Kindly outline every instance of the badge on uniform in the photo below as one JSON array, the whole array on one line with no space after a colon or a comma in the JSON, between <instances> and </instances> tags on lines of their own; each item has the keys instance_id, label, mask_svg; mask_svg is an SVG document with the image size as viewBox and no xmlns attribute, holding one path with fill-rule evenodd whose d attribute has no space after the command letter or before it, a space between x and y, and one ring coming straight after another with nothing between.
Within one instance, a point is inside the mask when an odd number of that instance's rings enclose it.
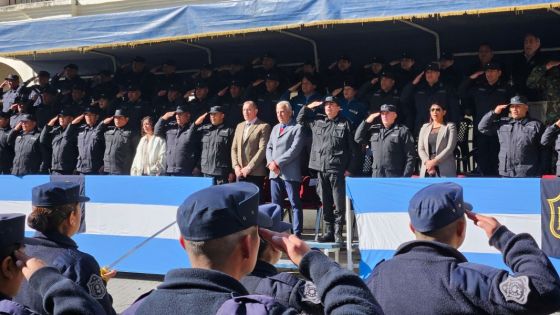
<instances>
[{"instance_id":1,"label":"badge on uniform","mask_svg":"<svg viewBox=\"0 0 560 315\"><path fill-rule=\"evenodd\" d=\"M506 301L511 301L515 302L519 304L526 304L528 299L529 294L531 291L529 285L529 278L526 276L512 277L514 276L508 276L506 280L505 280L499 284L499 288Z\"/></svg>"},{"instance_id":2,"label":"badge on uniform","mask_svg":"<svg viewBox=\"0 0 560 315\"><path fill-rule=\"evenodd\" d=\"M317 293L317 289L313 282L306 281L303 290L302 302L310 302L314 304L321 304L321 302L320 298Z\"/></svg>"},{"instance_id":3,"label":"badge on uniform","mask_svg":"<svg viewBox=\"0 0 560 315\"><path fill-rule=\"evenodd\" d=\"M99 275L93 274L90 278L87 284L89 292L89 293L93 298L98 299L102 299L106 294L107 293L106 288L102 279Z\"/></svg>"}]
</instances>

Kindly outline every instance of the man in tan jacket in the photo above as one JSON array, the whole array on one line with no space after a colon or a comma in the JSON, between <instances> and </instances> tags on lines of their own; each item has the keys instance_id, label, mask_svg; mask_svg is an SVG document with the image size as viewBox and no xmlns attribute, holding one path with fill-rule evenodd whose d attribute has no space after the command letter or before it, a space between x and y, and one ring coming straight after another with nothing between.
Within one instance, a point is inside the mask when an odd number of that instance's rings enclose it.
<instances>
[{"instance_id":1,"label":"man in tan jacket","mask_svg":"<svg viewBox=\"0 0 560 315\"><path fill-rule=\"evenodd\" d=\"M232 164L238 181L246 181L256 184L261 190L260 200L262 204L263 199L262 190L264 182L264 178L267 173L266 168L266 147L270 135L271 127L257 117L258 111L257 105L252 101L246 101L243 105L243 112L244 122L239 123L236 128L231 150Z\"/></svg>"}]
</instances>

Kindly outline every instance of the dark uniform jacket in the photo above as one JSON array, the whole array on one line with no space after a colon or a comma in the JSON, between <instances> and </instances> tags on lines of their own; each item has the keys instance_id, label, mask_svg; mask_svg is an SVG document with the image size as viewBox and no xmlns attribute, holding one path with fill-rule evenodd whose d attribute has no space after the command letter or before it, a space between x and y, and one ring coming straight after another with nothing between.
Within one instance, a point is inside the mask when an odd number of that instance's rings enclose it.
<instances>
[{"instance_id":1,"label":"dark uniform jacket","mask_svg":"<svg viewBox=\"0 0 560 315\"><path fill-rule=\"evenodd\" d=\"M11 129L8 127L4 128L0 128L0 174L9 174L11 170L14 157L14 151L13 146L11 146L8 140L10 131Z\"/></svg>"},{"instance_id":2,"label":"dark uniform jacket","mask_svg":"<svg viewBox=\"0 0 560 315\"><path fill-rule=\"evenodd\" d=\"M79 125L75 124L70 124L67 131L77 136L78 157L77 159L76 170L81 173L98 173L103 165L104 143L104 132L106 128L104 124L101 122L92 127L86 124Z\"/></svg>"},{"instance_id":3,"label":"dark uniform jacket","mask_svg":"<svg viewBox=\"0 0 560 315\"><path fill-rule=\"evenodd\" d=\"M191 175L194 167L197 165L199 153L196 136L196 126L192 123L188 123L182 128L173 120L166 121L160 118L154 128L155 135L166 139L166 165L168 174Z\"/></svg>"},{"instance_id":4,"label":"dark uniform jacket","mask_svg":"<svg viewBox=\"0 0 560 315\"><path fill-rule=\"evenodd\" d=\"M323 95L318 92L315 92L309 96L305 96L300 90L297 95L290 99L291 92L288 90L281 96L281 100L289 101L293 111L293 116L296 117L299 113L303 107L315 101L319 101L323 99ZM272 126L278 123L276 116L275 116L273 121L268 123Z\"/></svg>"},{"instance_id":5,"label":"dark uniform jacket","mask_svg":"<svg viewBox=\"0 0 560 315\"><path fill-rule=\"evenodd\" d=\"M196 98L186 103L189 109L191 116L194 119L209 111L210 107L214 104L210 104L208 98L201 100Z\"/></svg>"},{"instance_id":6,"label":"dark uniform jacket","mask_svg":"<svg viewBox=\"0 0 560 315\"><path fill-rule=\"evenodd\" d=\"M309 163L309 168L322 172L343 174L346 169L351 173L356 173L358 165L355 158L357 149L353 137L353 132L350 124L348 120L342 117L341 113L332 120L323 115L318 114L313 117L313 111L307 107L303 107L297 117L297 122L305 128L311 129L312 135L312 140L311 153Z\"/></svg>"},{"instance_id":7,"label":"dark uniform jacket","mask_svg":"<svg viewBox=\"0 0 560 315\"><path fill-rule=\"evenodd\" d=\"M560 279L552 264L529 234L514 234L502 225L490 239L490 244L502 252L505 262L513 273L491 267L469 262L460 252L446 244L430 241L414 241L402 244L392 259L382 262L376 266L367 282L369 287L386 314L548 314L560 309Z\"/></svg>"},{"instance_id":8,"label":"dark uniform jacket","mask_svg":"<svg viewBox=\"0 0 560 315\"><path fill-rule=\"evenodd\" d=\"M201 143L201 161L200 159L201 172L204 174L216 176L226 176L232 171L231 160L231 147L234 133L234 129L223 124L216 126L209 123L198 128L197 131L200 135Z\"/></svg>"},{"instance_id":9,"label":"dark uniform jacket","mask_svg":"<svg viewBox=\"0 0 560 315\"><path fill-rule=\"evenodd\" d=\"M141 315L146 314L181 314L214 315L224 302L235 296L248 295L247 291L239 281L219 271L193 268L189 269L176 269L168 272L162 284L149 295L131 306L136 312L125 312L126 315L133 314ZM345 270L318 251L312 251L304 256L299 267L301 274L315 283L317 288L317 294L324 306L325 314L383 314L375 300L361 279L351 271ZM299 314L296 310L278 304L273 314ZM140 307L136 303L141 303Z\"/></svg>"},{"instance_id":10,"label":"dark uniform jacket","mask_svg":"<svg viewBox=\"0 0 560 315\"><path fill-rule=\"evenodd\" d=\"M129 123L122 128L111 127L109 130L104 133L105 148L103 161L104 163L104 172L113 175L129 175L136 150L139 140L137 133L130 128Z\"/></svg>"},{"instance_id":11,"label":"dark uniform jacket","mask_svg":"<svg viewBox=\"0 0 560 315\"><path fill-rule=\"evenodd\" d=\"M270 296L283 305L295 308L297 310L306 314L325 314L315 286L312 282L301 279L290 273L279 273L277 269L272 265L258 259L256 265L252 273L242 278L240 281L250 294L256 294Z\"/></svg>"},{"instance_id":12,"label":"dark uniform jacket","mask_svg":"<svg viewBox=\"0 0 560 315\"><path fill-rule=\"evenodd\" d=\"M507 104L513 93L510 87L504 82L500 80L493 85L488 84L486 80L476 83L478 81L467 78L461 84L459 88L459 96L462 98L463 106L467 108L474 118L474 126L478 126L479 122L486 113L501 104Z\"/></svg>"},{"instance_id":13,"label":"dark uniform jacket","mask_svg":"<svg viewBox=\"0 0 560 315\"><path fill-rule=\"evenodd\" d=\"M560 137L558 137L559 131L560 133L560 128L555 124L553 124L548 127L545 130L541 138L541 144L544 146L553 146L554 150L559 153L560 153ZM556 175L560 177L560 157L557 161L556 166Z\"/></svg>"},{"instance_id":14,"label":"dark uniform jacket","mask_svg":"<svg viewBox=\"0 0 560 315\"><path fill-rule=\"evenodd\" d=\"M356 99L348 100L344 99L340 99L340 105L342 109L341 113L350 123L353 129L355 129L365 117L367 114L367 108L364 103Z\"/></svg>"},{"instance_id":15,"label":"dark uniform jacket","mask_svg":"<svg viewBox=\"0 0 560 315\"><path fill-rule=\"evenodd\" d=\"M13 162L12 174L19 176L29 174L38 174L42 160L42 151L40 145L40 133L36 130L24 134L23 132L12 129L9 134L8 140L10 144L14 149L15 154Z\"/></svg>"},{"instance_id":16,"label":"dark uniform jacket","mask_svg":"<svg viewBox=\"0 0 560 315\"><path fill-rule=\"evenodd\" d=\"M60 274L59 271L51 267L44 267L34 273L30 279L29 286L33 288L42 299L42 304L47 313L55 315L69 315L73 314L92 315L101 315L106 314L101 305L98 303L75 283ZM0 294L0 314L19 315L37 315L39 314L21 304L11 300L10 298Z\"/></svg>"},{"instance_id":17,"label":"dark uniform jacket","mask_svg":"<svg viewBox=\"0 0 560 315\"><path fill-rule=\"evenodd\" d=\"M458 123L461 117L461 113L458 98L454 90L445 85L440 81L431 86L424 80L416 85L410 83L403 88L401 99L402 104L408 107L407 113L408 125L409 127L413 126L414 134L418 135L423 124L429 121L429 110L432 104L437 103L446 108L446 119L450 122Z\"/></svg>"},{"instance_id":18,"label":"dark uniform jacket","mask_svg":"<svg viewBox=\"0 0 560 315\"><path fill-rule=\"evenodd\" d=\"M276 105L282 98L282 94L278 89L271 93L267 91L264 87L264 81L262 84L256 87L249 85L245 92L244 99L253 100L257 104L258 110L258 117L263 121L269 124L273 125L277 122L276 113Z\"/></svg>"},{"instance_id":19,"label":"dark uniform jacket","mask_svg":"<svg viewBox=\"0 0 560 315\"><path fill-rule=\"evenodd\" d=\"M540 141L543 127L540 121L526 117L520 120L516 120L512 118L506 117L499 118L492 110L483 116L478 126L479 131L483 134L490 135L498 135L500 144L499 159L499 175L507 177L533 177L541 175L540 154Z\"/></svg>"},{"instance_id":20,"label":"dark uniform jacket","mask_svg":"<svg viewBox=\"0 0 560 315\"><path fill-rule=\"evenodd\" d=\"M40 136L40 141L42 145L48 147L52 153L50 167L51 170L60 171L71 172L75 169L78 153L77 140L76 136L69 127L70 125L65 129L59 126L54 128L48 125L46 125L43 129Z\"/></svg>"},{"instance_id":21,"label":"dark uniform jacket","mask_svg":"<svg viewBox=\"0 0 560 315\"><path fill-rule=\"evenodd\" d=\"M369 142L373 155L372 172L372 177L410 177L414 171L415 153L415 144L412 135L407 127L397 124L393 124L389 129L385 128L383 124L371 124L364 121L357 127L354 140L360 144Z\"/></svg>"},{"instance_id":22,"label":"dark uniform jacket","mask_svg":"<svg viewBox=\"0 0 560 315\"><path fill-rule=\"evenodd\" d=\"M149 116L154 116L155 114L154 109L151 103L141 100L137 100L139 101L133 102L129 101L117 104L116 108L125 109L128 113L129 120L127 126L138 133L141 129L141 121L144 117Z\"/></svg>"},{"instance_id":23,"label":"dark uniform jacket","mask_svg":"<svg viewBox=\"0 0 560 315\"><path fill-rule=\"evenodd\" d=\"M57 232L53 232L44 234L37 232L33 238L25 238L26 255L38 258L44 261L49 265L57 269L62 275L76 283L100 304L104 309L106 314L116 314L112 307L112 296L107 292L106 285L100 275L100 267L95 259L91 255L79 251L76 243L70 238ZM42 314L47 314L43 310L42 297L31 287L32 283L24 281L18 294L14 300L29 307L35 311Z\"/></svg>"}]
</instances>

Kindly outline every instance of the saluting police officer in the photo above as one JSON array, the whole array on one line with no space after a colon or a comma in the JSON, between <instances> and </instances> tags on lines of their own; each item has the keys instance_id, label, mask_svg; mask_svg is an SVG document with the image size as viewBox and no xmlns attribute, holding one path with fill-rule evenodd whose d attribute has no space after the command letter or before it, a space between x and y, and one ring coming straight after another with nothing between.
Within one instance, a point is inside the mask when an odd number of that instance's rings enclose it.
<instances>
[{"instance_id":1,"label":"saluting police officer","mask_svg":"<svg viewBox=\"0 0 560 315\"><path fill-rule=\"evenodd\" d=\"M75 135L69 127L73 119L68 109L63 109L56 117L52 118L49 122L43 129L40 136L40 142L51 154L49 159L44 159L51 163L46 166L53 175L72 175L76 166L76 163L78 154L77 139ZM55 127L57 122L59 126Z\"/></svg>"},{"instance_id":2,"label":"saluting police officer","mask_svg":"<svg viewBox=\"0 0 560 315\"><path fill-rule=\"evenodd\" d=\"M528 110L527 99L523 96L515 96L510 99L510 104L496 106L496 108L483 116L478 126L479 131L483 134L490 135L497 135L500 143L499 158L499 175L503 177L536 177L541 175L540 142L543 127L540 121L533 119L528 116ZM511 117L499 117L508 106Z\"/></svg>"},{"instance_id":3,"label":"saluting police officer","mask_svg":"<svg viewBox=\"0 0 560 315\"><path fill-rule=\"evenodd\" d=\"M373 154L372 177L410 177L414 171L415 153L415 144L411 133L407 127L396 123L397 115L397 107L391 104L385 104L380 107L380 112L371 114L360 124L356 130L354 140L360 144L364 144L369 140ZM382 124L373 124L374 120L380 116Z\"/></svg>"},{"instance_id":4,"label":"saluting police officer","mask_svg":"<svg viewBox=\"0 0 560 315\"><path fill-rule=\"evenodd\" d=\"M68 127L68 132L77 138L78 156L77 158L76 171L84 175L92 175L99 174L103 165L104 143L104 133L106 129L104 124L98 122L100 109L99 108L91 106L85 109L83 114L74 119ZM85 123L81 123L85 120Z\"/></svg>"},{"instance_id":5,"label":"saluting police officer","mask_svg":"<svg viewBox=\"0 0 560 315\"><path fill-rule=\"evenodd\" d=\"M560 309L560 279L552 264L532 236L526 233L515 234L502 225L494 218L472 212L472 205L463 201L463 188L457 184L448 182L429 185L416 193L409 202L410 227L417 240L401 244L392 259L378 263L367 282L368 286L386 314L549 314ZM513 273L488 266L468 262L464 255L457 250L465 240L467 224L465 215L487 234L490 244L502 253L503 260Z\"/></svg>"},{"instance_id":6,"label":"saluting police officer","mask_svg":"<svg viewBox=\"0 0 560 315\"><path fill-rule=\"evenodd\" d=\"M332 96L327 96L323 102L317 101L303 107L297 117L297 122L312 131L312 144L309 168L318 171L318 192L323 205L326 234L319 238L319 242L343 242L342 233L345 220L345 177L355 173L357 168L356 155L356 145L353 139L353 134L350 123L342 114L338 99ZM314 116L313 109L324 104L325 115L318 114Z\"/></svg>"},{"instance_id":7,"label":"saluting police officer","mask_svg":"<svg viewBox=\"0 0 560 315\"><path fill-rule=\"evenodd\" d=\"M165 113L157 122L154 128L155 135L166 139L166 159L167 175L174 176L187 176L198 175L200 171L197 166L199 151L196 136L196 126L190 120L191 115L188 105L182 105L177 107L175 111ZM175 115L175 121L169 120Z\"/></svg>"},{"instance_id":8,"label":"saluting police officer","mask_svg":"<svg viewBox=\"0 0 560 315\"><path fill-rule=\"evenodd\" d=\"M134 129L130 127L129 122L128 113L123 109L116 109L114 116L104 119L102 123L105 127L113 121L115 126L104 132L105 148L103 161L104 163L104 173L111 175L129 175L136 148L139 141L138 135Z\"/></svg>"},{"instance_id":9,"label":"saluting police officer","mask_svg":"<svg viewBox=\"0 0 560 315\"><path fill-rule=\"evenodd\" d=\"M12 297L16 295L24 278L24 276L40 297L45 313L57 315L64 314L86 314L96 315L105 314L103 307L76 284L64 277L54 268L48 267L40 259L29 257L25 254L23 246L24 241L25 215L17 213L0 215L0 265L3 266L0 271L0 314L17 315L39 315L26 306L12 300Z\"/></svg>"},{"instance_id":10,"label":"saluting police officer","mask_svg":"<svg viewBox=\"0 0 560 315\"><path fill-rule=\"evenodd\" d=\"M551 146L557 153L560 157L560 139L558 135L560 132L560 119L546 128L541 138L541 144L544 146ZM556 176L560 176L560 158L556 161Z\"/></svg>"},{"instance_id":11,"label":"saluting police officer","mask_svg":"<svg viewBox=\"0 0 560 315\"><path fill-rule=\"evenodd\" d=\"M12 175L23 176L21 175L38 174L42 160L42 153L40 145L40 134L36 127L36 121L34 116L30 114L26 114L22 116L20 121L15 128L11 130L8 137L8 141L12 147L14 147L15 154L13 162Z\"/></svg>"},{"instance_id":12,"label":"saluting police officer","mask_svg":"<svg viewBox=\"0 0 560 315\"><path fill-rule=\"evenodd\" d=\"M239 280L250 294L260 294L270 296L280 303L284 305L292 307L305 314L323 314L323 308L320 297L317 293L317 289L313 282L298 278L291 273L285 272L280 273L274 265L279 261L282 255L282 251L275 248L261 237L256 264L252 272ZM260 226L275 232L282 233L289 233L292 224L282 221L283 214L283 210L278 204L270 203L258 206L259 213L271 219L269 224L259 222Z\"/></svg>"},{"instance_id":13,"label":"saluting police officer","mask_svg":"<svg viewBox=\"0 0 560 315\"><path fill-rule=\"evenodd\" d=\"M199 117L194 123L195 126L200 126L196 130L201 142L201 156L200 163L201 171L204 177L211 177L214 185L219 185L234 181L235 179L231 164L231 147L233 139L234 129L224 124L225 119L224 108L220 106L212 106L209 112ZM202 125L207 115L210 117L210 124L206 124Z\"/></svg>"},{"instance_id":14,"label":"saluting police officer","mask_svg":"<svg viewBox=\"0 0 560 315\"><path fill-rule=\"evenodd\" d=\"M4 112L0 110L0 174L10 174L12 167L13 160L14 156L14 149L10 144L8 140L9 133L11 129L9 125L9 113Z\"/></svg>"},{"instance_id":15,"label":"saluting police officer","mask_svg":"<svg viewBox=\"0 0 560 315\"><path fill-rule=\"evenodd\" d=\"M307 244L295 236L259 228L257 226L270 225L270 218L264 216L258 211L259 197L259 188L252 183L241 182L205 188L190 195L177 210L177 224L180 231L180 244L187 252L192 268L175 269L168 272L163 283L144 298L134 303L124 314L163 314L168 313L208 315L221 314L241 314L248 307L270 314L297 314L296 310L281 304L269 297L257 295L245 297L249 293L239 280L255 269L260 238L259 234L275 248L282 250L299 268L301 275L315 283L318 296L324 306L325 312L331 315L342 314L378 314L382 313L370 292L358 276L352 272L341 267L319 251L311 250Z\"/></svg>"}]
</instances>

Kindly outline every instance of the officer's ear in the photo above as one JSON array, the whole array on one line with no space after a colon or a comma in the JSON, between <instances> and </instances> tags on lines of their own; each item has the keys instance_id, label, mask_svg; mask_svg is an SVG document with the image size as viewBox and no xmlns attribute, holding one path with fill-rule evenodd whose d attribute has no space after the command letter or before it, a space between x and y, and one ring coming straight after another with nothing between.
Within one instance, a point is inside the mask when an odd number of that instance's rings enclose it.
<instances>
[{"instance_id":1,"label":"officer's ear","mask_svg":"<svg viewBox=\"0 0 560 315\"><path fill-rule=\"evenodd\" d=\"M182 248L186 250L186 247L185 240L181 234L179 237L179 242Z\"/></svg>"},{"instance_id":2,"label":"officer's ear","mask_svg":"<svg viewBox=\"0 0 560 315\"><path fill-rule=\"evenodd\" d=\"M20 271L16 264L14 257L10 255L2 259L0 266L1 278L8 279L6 280L11 280L17 277Z\"/></svg>"},{"instance_id":3,"label":"officer's ear","mask_svg":"<svg viewBox=\"0 0 560 315\"><path fill-rule=\"evenodd\" d=\"M415 228L413 226L411 222L409 222L409 228L413 234L416 234Z\"/></svg>"}]
</instances>

